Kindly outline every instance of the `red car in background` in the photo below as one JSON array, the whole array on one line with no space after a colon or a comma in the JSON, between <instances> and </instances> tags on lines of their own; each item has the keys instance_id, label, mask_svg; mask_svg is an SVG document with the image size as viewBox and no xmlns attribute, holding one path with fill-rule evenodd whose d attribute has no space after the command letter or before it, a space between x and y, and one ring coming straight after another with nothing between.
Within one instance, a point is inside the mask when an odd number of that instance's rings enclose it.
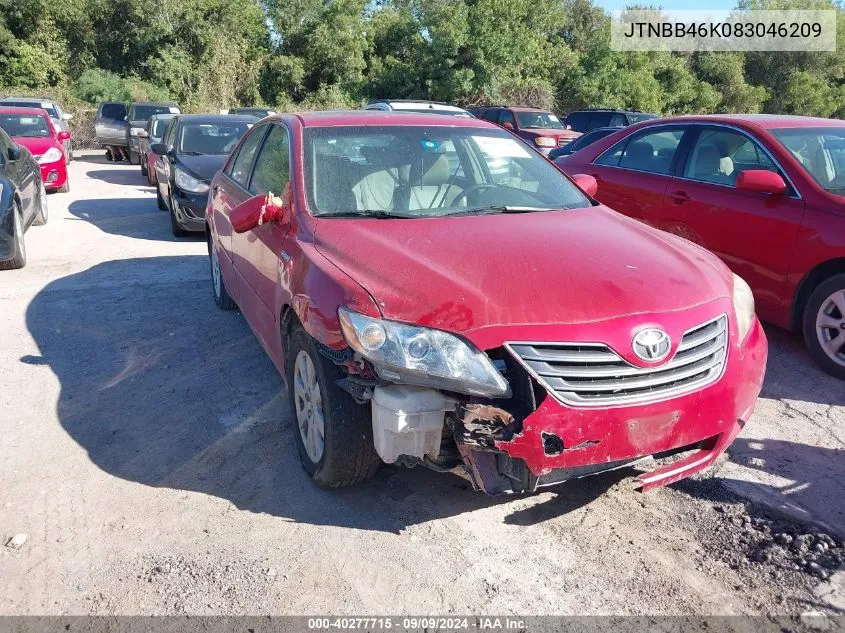
<instances>
[{"instance_id":1,"label":"red car in background","mask_svg":"<svg viewBox=\"0 0 845 633\"><path fill-rule=\"evenodd\" d=\"M488 106L471 109L471 113L477 117L494 123L512 132L546 155L553 149L563 146L581 135L564 124L554 113L538 109L523 107Z\"/></svg>"},{"instance_id":2,"label":"red car in background","mask_svg":"<svg viewBox=\"0 0 845 633\"><path fill-rule=\"evenodd\" d=\"M589 198L593 178L580 177L577 185L513 135L485 121L433 115L361 112L289 114L262 119L246 134L212 182L205 216L214 300L221 309L239 308L287 384L292 411L292 432L305 470L320 486L345 486L371 477L381 461L455 472L490 494L527 491L630 464L647 455L677 456L639 478L643 489L674 482L711 465L750 418L762 383L768 347L747 285L712 254L684 240L626 218Z\"/></svg>"},{"instance_id":3,"label":"red car in background","mask_svg":"<svg viewBox=\"0 0 845 633\"><path fill-rule=\"evenodd\" d=\"M10 107L0 107L0 125L15 142L27 148L39 165L44 185L47 190L69 191L69 183L64 144L70 137L69 133L55 128L47 112L41 109Z\"/></svg>"},{"instance_id":4,"label":"red car in background","mask_svg":"<svg viewBox=\"0 0 845 633\"><path fill-rule=\"evenodd\" d=\"M792 116L760 115L714 115L667 118L634 125L554 162L567 174L589 174L598 181L597 198L617 211L701 245L715 253L752 286L760 319L787 328L801 329L810 353L819 365L832 375L845 379L845 121Z\"/></svg>"}]
</instances>

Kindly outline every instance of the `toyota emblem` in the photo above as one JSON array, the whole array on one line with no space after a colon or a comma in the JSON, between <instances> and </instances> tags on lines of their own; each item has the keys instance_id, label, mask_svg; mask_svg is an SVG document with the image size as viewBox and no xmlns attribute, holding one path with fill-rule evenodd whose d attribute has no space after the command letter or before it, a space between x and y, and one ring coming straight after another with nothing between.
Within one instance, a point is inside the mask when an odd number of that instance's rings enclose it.
<instances>
[{"instance_id":1,"label":"toyota emblem","mask_svg":"<svg viewBox=\"0 0 845 633\"><path fill-rule=\"evenodd\" d=\"M644 361L651 362L655 362L665 359L669 354L671 347L671 341L667 333L660 329L654 328L649 328L638 331L633 339L633 350L636 356Z\"/></svg>"}]
</instances>

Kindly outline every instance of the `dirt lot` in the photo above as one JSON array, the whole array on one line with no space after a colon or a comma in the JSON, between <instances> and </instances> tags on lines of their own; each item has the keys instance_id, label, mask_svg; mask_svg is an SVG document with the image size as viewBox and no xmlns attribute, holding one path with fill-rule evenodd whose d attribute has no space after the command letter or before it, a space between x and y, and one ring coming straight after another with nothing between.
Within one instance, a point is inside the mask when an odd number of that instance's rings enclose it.
<instances>
[{"instance_id":1,"label":"dirt lot","mask_svg":"<svg viewBox=\"0 0 845 633\"><path fill-rule=\"evenodd\" d=\"M769 328L771 355L763 400L728 460L701 478L643 495L631 491L632 469L587 480L533 496L491 499L467 489L462 480L419 469L384 468L372 483L332 493L318 489L303 475L290 433L288 408L278 377L239 313L222 313L213 306L204 240L171 238L168 220L136 167L113 165L93 153L71 164L72 192L50 196L50 222L27 232L30 266L0 275L0 359L4 367L0 403L0 614L321 614L757 614L844 613L845 463L845 386L814 369L795 336Z\"/></svg>"}]
</instances>

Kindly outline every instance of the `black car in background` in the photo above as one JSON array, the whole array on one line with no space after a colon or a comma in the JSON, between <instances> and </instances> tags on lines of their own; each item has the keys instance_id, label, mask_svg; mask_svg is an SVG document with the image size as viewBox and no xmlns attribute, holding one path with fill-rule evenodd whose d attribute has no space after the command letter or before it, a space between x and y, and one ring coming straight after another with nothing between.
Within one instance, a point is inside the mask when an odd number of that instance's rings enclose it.
<instances>
[{"instance_id":1,"label":"black car in background","mask_svg":"<svg viewBox=\"0 0 845 633\"><path fill-rule=\"evenodd\" d=\"M620 127L605 127L592 130L571 141L563 147L557 148L551 151L548 156L549 160L553 160L559 157L569 155L621 129Z\"/></svg>"},{"instance_id":2,"label":"black car in background","mask_svg":"<svg viewBox=\"0 0 845 633\"><path fill-rule=\"evenodd\" d=\"M29 226L46 224L48 218L47 195L43 184L39 166L27 148L18 145L0 128L0 270L24 268L26 261L26 252L24 235Z\"/></svg>"},{"instance_id":3,"label":"black car in background","mask_svg":"<svg viewBox=\"0 0 845 633\"><path fill-rule=\"evenodd\" d=\"M161 143L168 124L175 114L157 114L150 117L148 121L143 134L139 135L139 149L141 170L142 174L146 176L149 184L154 186L156 183L155 164L156 154L151 151L151 145Z\"/></svg>"},{"instance_id":4,"label":"black car in background","mask_svg":"<svg viewBox=\"0 0 845 633\"><path fill-rule=\"evenodd\" d=\"M276 110L258 107L240 107L228 110L228 114L235 115L246 115L253 116L259 119L276 114Z\"/></svg>"},{"instance_id":5,"label":"black car in background","mask_svg":"<svg viewBox=\"0 0 845 633\"><path fill-rule=\"evenodd\" d=\"M128 124L126 130L126 144L128 148L128 159L130 164L140 164L140 143L141 137L151 116L159 114L176 114L180 113L179 107L171 103L136 102L129 105L126 116Z\"/></svg>"},{"instance_id":6,"label":"black car in background","mask_svg":"<svg viewBox=\"0 0 845 633\"><path fill-rule=\"evenodd\" d=\"M606 108L592 108L570 112L562 123L574 131L584 133L600 127L625 127L643 121L658 118L660 115L638 111Z\"/></svg>"},{"instance_id":7,"label":"black car in background","mask_svg":"<svg viewBox=\"0 0 845 633\"><path fill-rule=\"evenodd\" d=\"M155 164L157 184L156 188L159 208L170 212L172 231L175 236L183 236L189 232L205 232L205 215L210 181L225 163L229 155L240 139L257 120L254 116L197 114L193 115L177 115L169 122L163 141L151 146L151 151L158 155Z\"/></svg>"}]
</instances>

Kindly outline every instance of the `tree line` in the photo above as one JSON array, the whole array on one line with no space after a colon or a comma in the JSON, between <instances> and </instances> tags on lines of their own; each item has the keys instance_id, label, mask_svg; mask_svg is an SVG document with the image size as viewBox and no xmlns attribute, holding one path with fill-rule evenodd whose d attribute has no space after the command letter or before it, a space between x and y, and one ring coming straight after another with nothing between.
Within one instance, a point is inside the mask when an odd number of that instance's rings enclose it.
<instances>
[{"instance_id":1,"label":"tree line","mask_svg":"<svg viewBox=\"0 0 845 633\"><path fill-rule=\"evenodd\" d=\"M610 15L590 0L62 0L0 0L0 94L37 93L91 105L104 100L172 100L191 110L213 110L241 105L267 105L283 110L357 106L371 98L423 98L462 104L507 103L549 108L563 112L582 107L624 107L663 114L725 112L770 112L845 118L845 53L717 53L615 52L610 49ZM739 0L738 8L836 8L840 41L845 43L845 9L839 0Z\"/></svg>"}]
</instances>

